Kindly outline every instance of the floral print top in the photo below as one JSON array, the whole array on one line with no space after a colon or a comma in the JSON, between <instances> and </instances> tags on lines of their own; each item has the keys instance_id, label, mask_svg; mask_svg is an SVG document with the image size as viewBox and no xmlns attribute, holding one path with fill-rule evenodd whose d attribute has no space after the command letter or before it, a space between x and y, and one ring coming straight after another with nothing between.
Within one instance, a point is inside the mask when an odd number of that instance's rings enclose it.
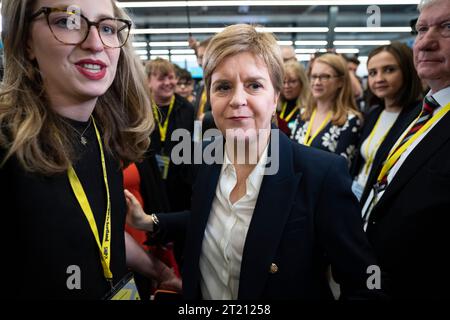
<instances>
[{"instance_id":1,"label":"floral print top","mask_svg":"<svg viewBox=\"0 0 450 320\"><path fill-rule=\"evenodd\" d=\"M349 168L356 154L356 147L358 142L361 126L361 120L354 114L348 113L347 120L342 126L335 126L330 121L314 139L311 144L311 146L322 150L338 154L346 158L349 166ZM309 122L310 121L303 121L299 115L295 121L291 136L291 139L303 145Z\"/></svg>"}]
</instances>

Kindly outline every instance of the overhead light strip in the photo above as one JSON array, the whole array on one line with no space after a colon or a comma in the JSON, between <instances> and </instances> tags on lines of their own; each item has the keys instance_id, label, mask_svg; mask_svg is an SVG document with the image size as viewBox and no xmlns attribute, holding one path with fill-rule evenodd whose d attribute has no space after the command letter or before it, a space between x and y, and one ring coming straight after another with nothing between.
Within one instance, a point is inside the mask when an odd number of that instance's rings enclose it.
<instances>
[{"instance_id":1,"label":"overhead light strip","mask_svg":"<svg viewBox=\"0 0 450 320\"><path fill-rule=\"evenodd\" d=\"M333 30L336 32L355 33L355 32L360 33L371 33L375 32L388 33L392 32L399 33L406 32L404 33L409 33L412 31L411 27L337 27Z\"/></svg>"},{"instance_id":2,"label":"overhead light strip","mask_svg":"<svg viewBox=\"0 0 450 320\"><path fill-rule=\"evenodd\" d=\"M132 29L132 34L184 34L195 33L208 34L221 32L224 28L160 28L158 29L149 28L145 29ZM337 27L333 30L337 33L403 33L409 33L412 31L411 27L341 27ZM326 27L257 27L256 29L260 32L283 33L325 33L330 30ZM187 42L173 42L172 46L185 46ZM162 44L159 46L170 46L166 44ZM317 43L313 43L313 45L318 45Z\"/></svg>"},{"instance_id":3,"label":"overhead light strip","mask_svg":"<svg viewBox=\"0 0 450 320\"><path fill-rule=\"evenodd\" d=\"M419 4L419 0L290 0L280 1L282 0L274 1L252 1L246 0L248 1L160 1L124 2L122 1L117 3L119 7L128 8L157 8L180 7L214 7L221 6L219 7L228 6L311 6L324 5L322 6L339 5L415 5Z\"/></svg>"},{"instance_id":4,"label":"overhead light strip","mask_svg":"<svg viewBox=\"0 0 450 320\"><path fill-rule=\"evenodd\" d=\"M338 46L340 45L344 46L348 45L353 46L366 46L387 45L391 43L391 41L389 40L335 40L337 41L333 41L333 45Z\"/></svg>"}]
</instances>

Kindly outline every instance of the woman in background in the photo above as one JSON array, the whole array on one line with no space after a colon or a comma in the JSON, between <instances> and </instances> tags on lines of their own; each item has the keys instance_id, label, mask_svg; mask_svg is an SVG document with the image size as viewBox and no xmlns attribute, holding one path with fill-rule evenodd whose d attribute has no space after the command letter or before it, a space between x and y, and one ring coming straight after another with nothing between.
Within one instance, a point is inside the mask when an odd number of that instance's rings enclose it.
<instances>
[{"instance_id":1,"label":"woman in background","mask_svg":"<svg viewBox=\"0 0 450 320\"><path fill-rule=\"evenodd\" d=\"M306 73L303 66L297 60L290 60L284 63L284 75L283 88L280 96L280 100L277 109L277 120L280 130L290 137L295 121L300 111L307 101L309 90L309 85Z\"/></svg>"},{"instance_id":2,"label":"woman in background","mask_svg":"<svg viewBox=\"0 0 450 320\"><path fill-rule=\"evenodd\" d=\"M390 150L396 140L394 136L400 135L399 128L403 127L405 120L420 102L422 98L422 90L421 83L414 66L412 50L404 44L398 42L394 42L389 45L381 46L370 52L367 63L368 73L368 84L370 96L369 102L370 112L366 118L358 145L357 156L352 166L351 173L355 177L352 187L355 194L360 199L368 181L378 151L381 145L383 150Z\"/></svg>"},{"instance_id":3,"label":"woman in background","mask_svg":"<svg viewBox=\"0 0 450 320\"><path fill-rule=\"evenodd\" d=\"M297 119L294 125L292 139L301 144L313 147L340 155L346 158L349 168L355 155L356 145L358 141L360 128L362 124L362 116L357 110L354 97L352 92L351 83L345 60L341 56L333 54L326 54L316 58L312 64L310 76L311 99L306 105Z\"/></svg>"}]
</instances>

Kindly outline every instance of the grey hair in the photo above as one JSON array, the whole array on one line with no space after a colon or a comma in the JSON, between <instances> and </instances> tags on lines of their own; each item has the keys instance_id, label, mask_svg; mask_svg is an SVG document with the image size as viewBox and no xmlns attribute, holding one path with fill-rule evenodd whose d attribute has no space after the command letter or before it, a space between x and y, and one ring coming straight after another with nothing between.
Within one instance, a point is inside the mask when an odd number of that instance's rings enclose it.
<instances>
[{"instance_id":1,"label":"grey hair","mask_svg":"<svg viewBox=\"0 0 450 320\"><path fill-rule=\"evenodd\" d=\"M418 5L417 8L420 13L424 8L429 6L441 0L421 0Z\"/></svg>"}]
</instances>

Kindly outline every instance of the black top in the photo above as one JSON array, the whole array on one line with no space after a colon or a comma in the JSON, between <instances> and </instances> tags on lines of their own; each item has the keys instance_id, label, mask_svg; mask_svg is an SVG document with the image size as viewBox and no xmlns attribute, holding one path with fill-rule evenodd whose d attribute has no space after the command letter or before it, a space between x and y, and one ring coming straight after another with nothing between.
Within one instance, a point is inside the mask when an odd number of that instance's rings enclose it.
<instances>
[{"instance_id":1,"label":"black top","mask_svg":"<svg viewBox=\"0 0 450 320\"><path fill-rule=\"evenodd\" d=\"M159 129L157 123L151 135L151 144L149 150L150 156L157 155L171 156L172 149L182 141L171 141L172 132L177 129L184 129L188 131L190 135L190 140L192 141L194 122L194 112L192 104L182 97L176 94L173 110L170 115L165 141L161 142ZM176 165L170 160L167 179L163 181L165 185L171 211L185 210L190 208L191 189L191 168L190 164L182 164ZM159 107L164 121L167 115L168 106Z\"/></svg>"},{"instance_id":2,"label":"black top","mask_svg":"<svg viewBox=\"0 0 450 320\"><path fill-rule=\"evenodd\" d=\"M16 159L12 157L0 170L0 195L6 197L0 202L10 208L6 217L7 227L12 234L13 241L2 242L10 254L9 274L8 281L14 281L12 285L14 298L42 299L101 299L109 290L111 285L104 279L98 247L87 220L76 199L71 187L66 173L47 176L25 172ZM73 141L79 157L73 166L85 191L95 218L101 242L103 234L106 206L106 195L100 158L100 152L92 124L85 133L88 143L84 147L79 140L79 136ZM122 172L117 161L105 153L108 179L111 197L111 228L112 232L111 247L111 268L115 283L125 275L126 269L124 230L126 207L123 191ZM71 266L79 266L81 289L68 290L67 283L74 284L74 271L67 270ZM66 120L81 133L88 123Z\"/></svg>"}]
</instances>

